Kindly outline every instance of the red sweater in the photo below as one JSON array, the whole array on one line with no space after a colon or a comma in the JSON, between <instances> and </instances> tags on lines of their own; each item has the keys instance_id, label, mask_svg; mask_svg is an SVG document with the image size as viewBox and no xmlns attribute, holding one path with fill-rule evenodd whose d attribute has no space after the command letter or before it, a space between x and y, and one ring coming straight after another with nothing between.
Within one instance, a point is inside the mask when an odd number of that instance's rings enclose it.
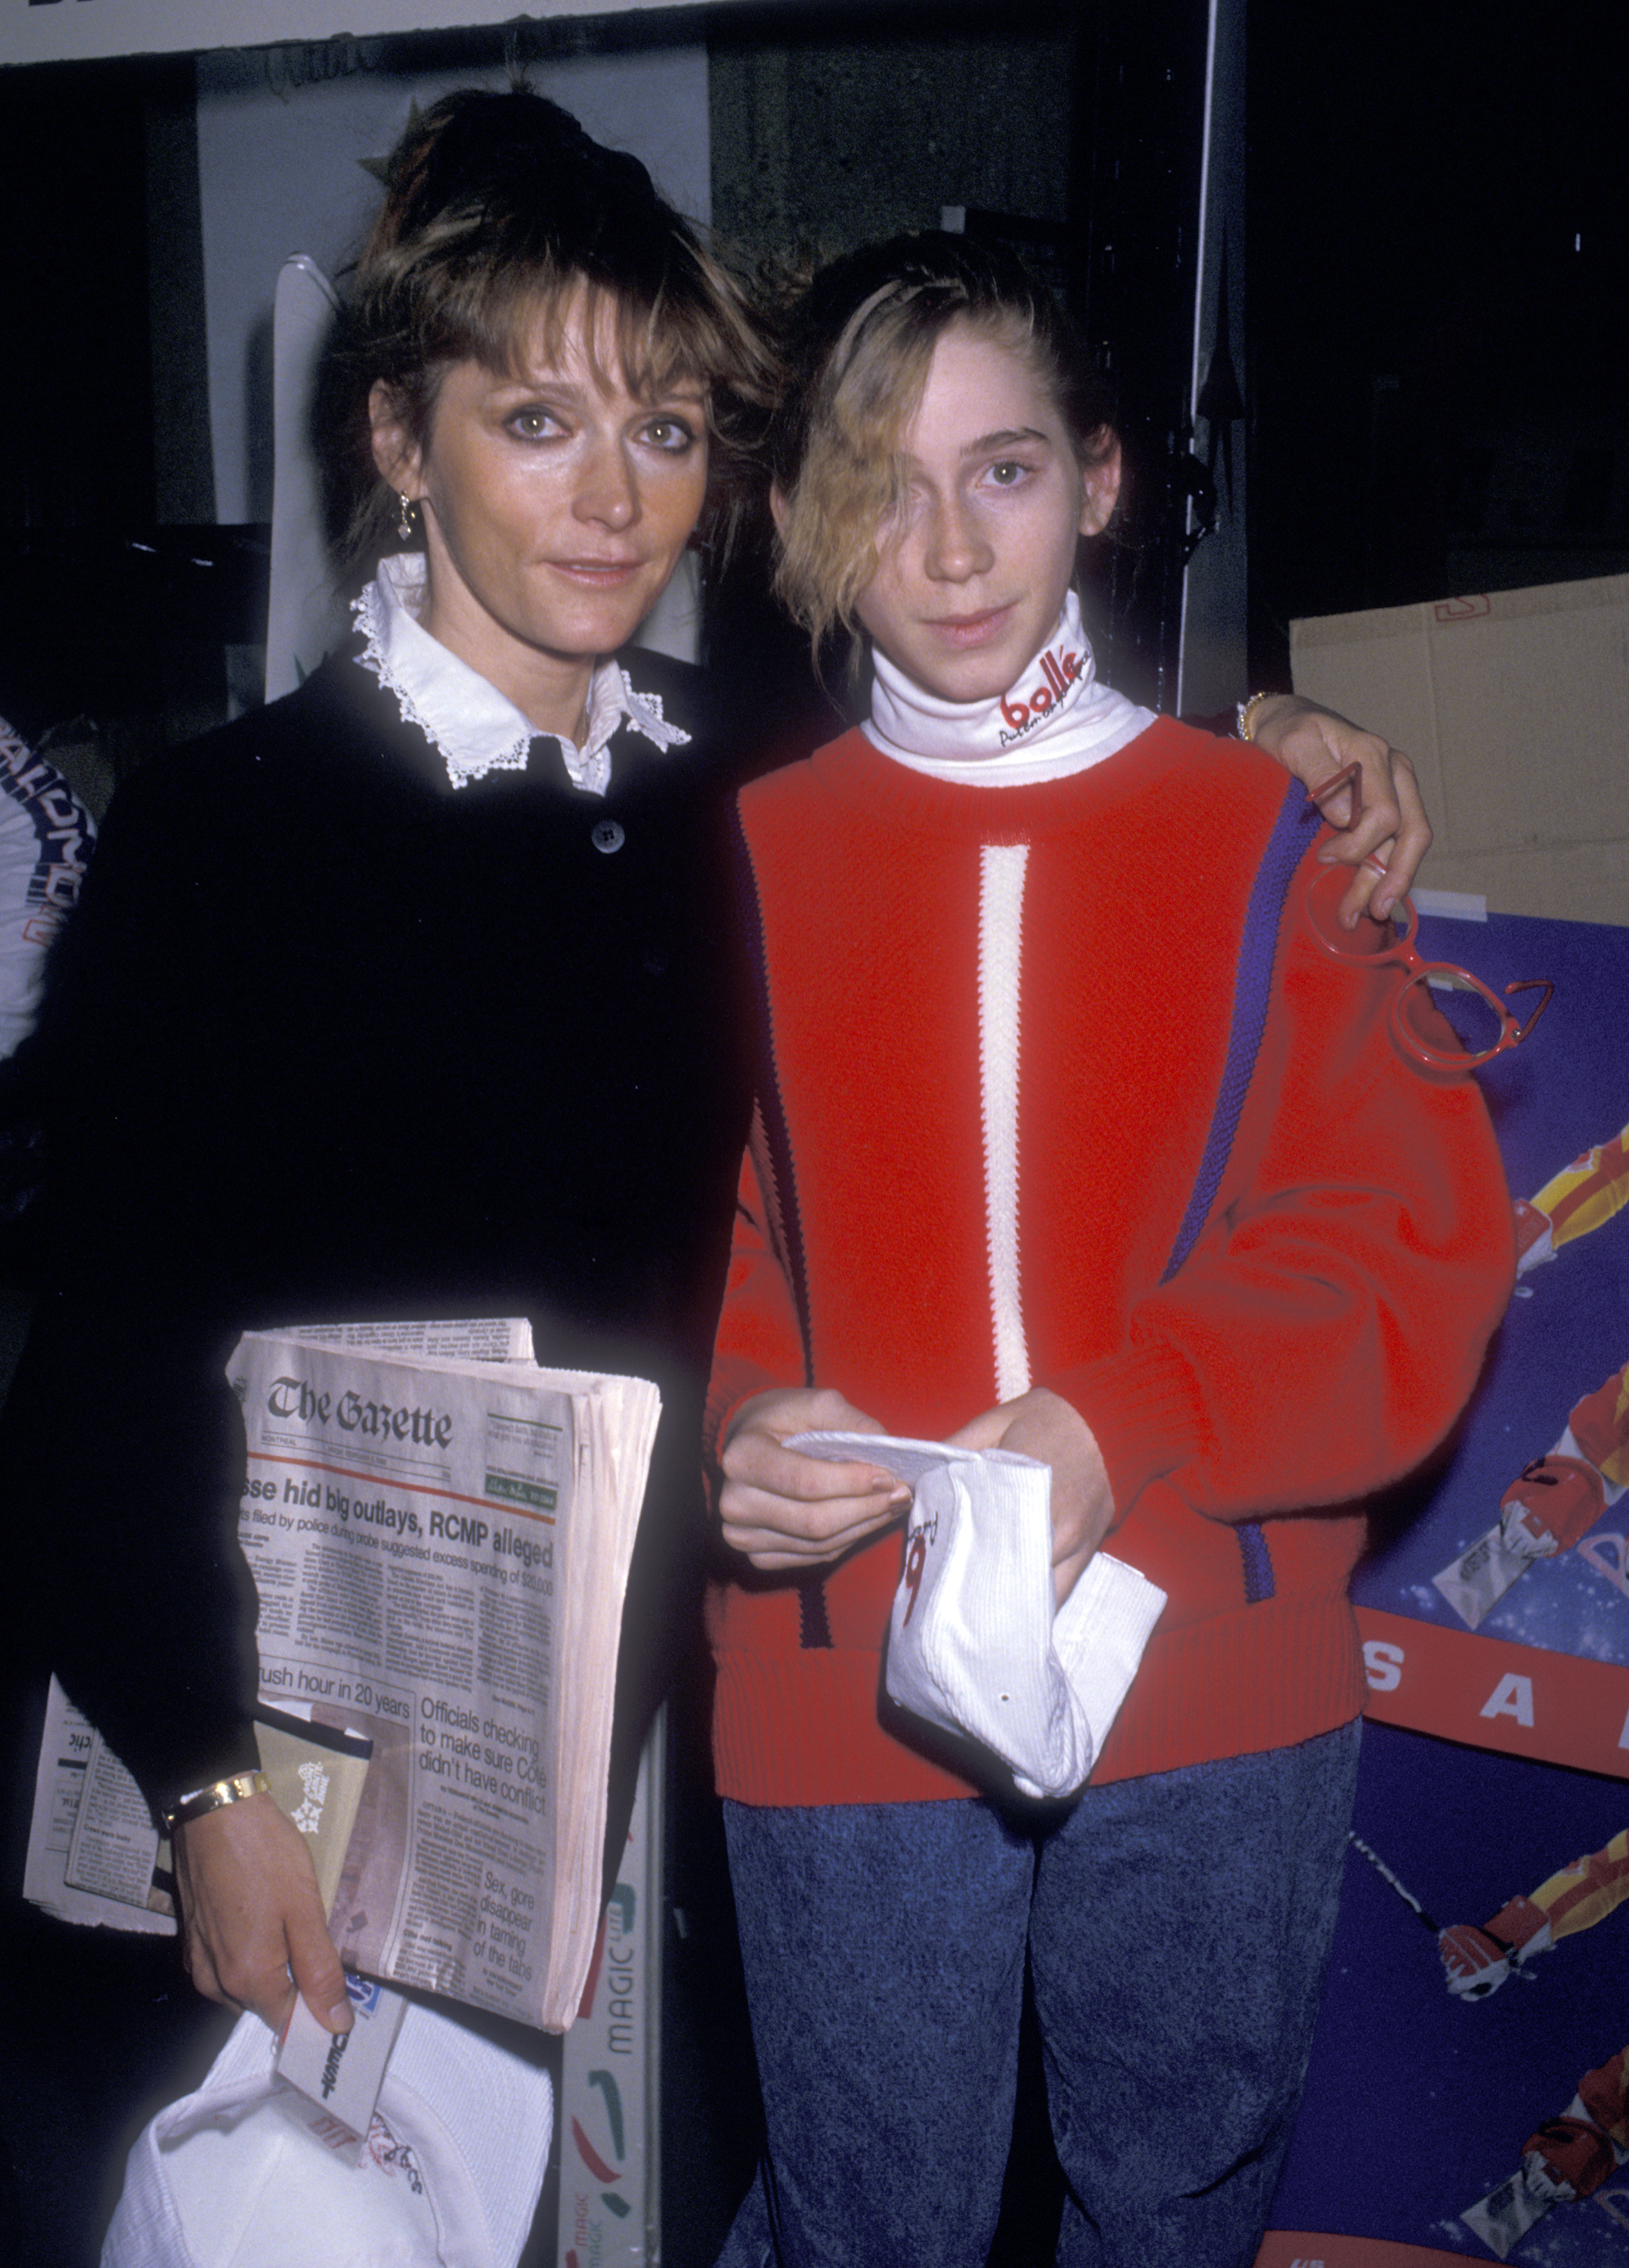
<instances>
[{"instance_id":1,"label":"red sweater","mask_svg":"<svg viewBox=\"0 0 1629 2268\"><path fill-rule=\"evenodd\" d=\"M741 1398L774 1384L833 1387L896 1433L937 1439L1032 1385L1048 1385L1080 1411L1105 1455L1117 1513L1109 1548L1163 1587L1169 1602L1094 1778L1120 1778L1310 1738L1360 1712L1365 1687L1346 1580L1365 1539L1361 1498L1424 1460L1463 1405L1512 1283L1511 1211L1486 1113L1473 1081L1427 1076L1402 1056L1386 1022L1400 976L1328 956L1307 928L1298 872L1260 936L1256 1010L1241 944L1263 859L1286 875L1308 837L1278 767L1164 720L1095 768L1047 785L982 788L936 782L881 756L859 732L746 791L741 807L759 917L764 1029L761 1092L713 1375L714 1431ZM969 1792L880 1696L881 1649L902 1550L893 1529L807 1585L753 1576L713 1585L708 1618L719 1670L714 1739L721 1792L755 1804L909 1800ZM1231 1085L1236 1119L1212 1202L1205 1188Z\"/></svg>"}]
</instances>

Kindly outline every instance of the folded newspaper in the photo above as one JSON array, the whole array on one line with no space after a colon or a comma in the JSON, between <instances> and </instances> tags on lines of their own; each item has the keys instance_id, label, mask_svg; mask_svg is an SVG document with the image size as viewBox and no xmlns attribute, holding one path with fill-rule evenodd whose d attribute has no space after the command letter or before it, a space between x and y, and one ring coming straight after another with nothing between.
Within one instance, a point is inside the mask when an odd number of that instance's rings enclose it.
<instances>
[{"instance_id":1,"label":"folded newspaper","mask_svg":"<svg viewBox=\"0 0 1629 2268\"><path fill-rule=\"evenodd\" d=\"M358 1326L244 1335L227 1367L247 1424L248 1462L239 1535L258 1588L261 1699L267 1713L311 1727L311 1755L286 1758L279 1798L302 1830L314 1833L328 1800L329 1753L367 1756L330 1904L330 1927L347 1968L563 2031L581 2000L598 1926L613 1697L623 1599L660 1406L647 1381L538 1368L523 1320ZM157 1838L134 1785L55 1687L36 1791L26 1894L71 1918L168 1927Z\"/></svg>"},{"instance_id":2,"label":"folded newspaper","mask_svg":"<svg viewBox=\"0 0 1629 2268\"><path fill-rule=\"evenodd\" d=\"M899 1705L941 1729L971 1735L1007 1766L1021 1793L1061 1799L1085 1785L1131 1682L1167 1595L1136 1570L1101 1551L1091 1560L1061 1609L1054 1606L1049 1466L999 1448L977 1453L928 1442L865 1434L813 1432L792 1437L786 1446L832 1461L860 1460L892 1472L912 1488L903 1572L892 1609L886 1665L887 1691Z\"/></svg>"}]
</instances>

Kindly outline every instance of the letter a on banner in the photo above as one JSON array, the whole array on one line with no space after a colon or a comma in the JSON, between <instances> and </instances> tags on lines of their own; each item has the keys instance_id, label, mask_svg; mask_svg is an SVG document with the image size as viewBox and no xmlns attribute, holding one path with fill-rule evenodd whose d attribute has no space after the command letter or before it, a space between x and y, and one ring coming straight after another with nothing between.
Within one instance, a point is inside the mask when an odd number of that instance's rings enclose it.
<instances>
[{"instance_id":1,"label":"letter a on banner","mask_svg":"<svg viewBox=\"0 0 1629 2268\"><path fill-rule=\"evenodd\" d=\"M1503 1676L1494 1692L1480 1711L1480 1717L1489 1719L1508 1715L1525 1727L1531 1728L1534 1724L1532 1683L1529 1677L1509 1672Z\"/></svg>"}]
</instances>

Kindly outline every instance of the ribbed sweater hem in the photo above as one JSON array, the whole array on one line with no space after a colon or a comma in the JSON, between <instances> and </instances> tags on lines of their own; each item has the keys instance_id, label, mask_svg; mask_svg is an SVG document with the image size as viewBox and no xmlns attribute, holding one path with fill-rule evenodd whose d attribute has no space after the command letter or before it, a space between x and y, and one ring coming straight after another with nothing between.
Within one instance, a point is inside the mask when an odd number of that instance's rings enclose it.
<instances>
[{"instance_id":1,"label":"ribbed sweater hem","mask_svg":"<svg viewBox=\"0 0 1629 2268\"><path fill-rule=\"evenodd\" d=\"M1095 1785L1287 1746L1333 1729L1362 1712L1366 1683L1355 1619L1343 1588L1301 1596L1273 1599L1151 1640L1132 1690L1091 1777ZM882 1656L870 1649L809 1649L791 1656L719 1650L713 1734L719 1793L748 1805L800 1807L949 1799L982 1792L970 1782L884 1732L879 1721Z\"/></svg>"}]
</instances>

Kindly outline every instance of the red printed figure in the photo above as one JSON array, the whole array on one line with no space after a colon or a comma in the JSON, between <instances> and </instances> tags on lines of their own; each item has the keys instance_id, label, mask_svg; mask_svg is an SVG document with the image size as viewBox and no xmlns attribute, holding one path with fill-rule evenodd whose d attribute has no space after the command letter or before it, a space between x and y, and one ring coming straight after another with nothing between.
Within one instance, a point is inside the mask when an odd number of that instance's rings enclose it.
<instances>
[{"instance_id":1,"label":"red printed figure","mask_svg":"<svg viewBox=\"0 0 1629 2268\"><path fill-rule=\"evenodd\" d=\"M1534 1560L1578 1547L1588 1563L1628 1594L1624 1536L1588 1535L1629 1484L1629 1364L1574 1404L1562 1434L1549 1453L1529 1462L1505 1491L1497 1523L1433 1579L1434 1585L1469 1627L1474 1629Z\"/></svg>"},{"instance_id":2,"label":"red printed figure","mask_svg":"<svg viewBox=\"0 0 1629 2268\"><path fill-rule=\"evenodd\" d=\"M1515 1205L1519 1277L1555 1256L1563 1246L1599 1227L1629 1203L1629 1128L1628 1124L1611 1140L1589 1149L1546 1183L1531 1200L1516 1199Z\"/></svg>"},{"instance_id":3,"label":"red printed figure","mask_svg":"<svg viewBox=\"0 0 1629 2268\"><path fill-rule=\"evenodd\" d=\"M1482 1926L1459 1924L1442 1931L1439 1942L1449 1992L1470 2002L1487 1998L1511 1975L1565 1938L1596 1925L1629 1898L1629 1830L1618 1831L1601 1850L1574 1860L1540 1884L1529 1896L1516 1896ZM1629 2154L1629 2046L1582 2076L1567 2110L1542 2123L1523 2144L1522 2182L1529 2200L1541 2208L1588 2198Z\"/></svg>"}]
</instances>

